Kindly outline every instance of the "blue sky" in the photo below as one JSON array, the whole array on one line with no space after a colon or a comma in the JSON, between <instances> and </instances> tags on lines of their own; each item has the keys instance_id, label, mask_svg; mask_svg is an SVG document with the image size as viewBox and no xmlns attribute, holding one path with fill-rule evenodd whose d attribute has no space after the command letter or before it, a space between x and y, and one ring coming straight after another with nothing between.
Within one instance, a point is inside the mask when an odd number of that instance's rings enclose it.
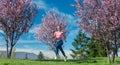
<instances>
[{"instance_id":1,"label":"blue sky","mask_svg":"<svg viewBox=\"0 0 120 65\"><path fill-rule=\"evenodd\" d=\"M78 26L76 26L76 20L80 20L72 14L74 14L76 9L74 7L70 6L70 4L74 4L76 2L73 0L33 0L33 2L37 4L38 8L38 13L36 17L35 16L35 21L33 22L35 22L34 26L30 29L29 33L25 34L22 35L18 42L15 46L16 50L19 49L28 49L32 51L33 50L49 50L48 46L47 46L39 41L37 41L34 37L34 32L35 34L34 29L34 28L40 24L41 22L42 15L46 13L45 12L50 10L53 11L51 10L56 10L58 13L59 14L67 17L67 24L70 31L67 37L67 41L68 42L64 43L64 48L65 50L69 50L69 49L73 48L71 42L72 44L73 40L77 34L78 32ZM0 41L1 41L0 45L0 49L6 48L5 47L5 41L4 41L2 36L0 36Z\"/></svg>"}]
</instances>

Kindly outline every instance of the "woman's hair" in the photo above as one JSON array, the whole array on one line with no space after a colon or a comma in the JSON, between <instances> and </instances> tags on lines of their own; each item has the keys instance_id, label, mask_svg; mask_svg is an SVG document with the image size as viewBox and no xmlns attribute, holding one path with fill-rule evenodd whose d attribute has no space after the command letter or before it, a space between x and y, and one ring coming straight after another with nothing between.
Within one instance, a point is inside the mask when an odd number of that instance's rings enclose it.
<instances>
[{"instance_id":1,"label":"woman's hair","mask_svg":"<svg viewBox=\"0 0 120 65\"><path fill-rule=\"evenodd\" d=\"M56 31L52 30L52 34L53 33Z\"/></svg>"},{"instance_id":2,"label":"woman's hair","mask_svg":"<svg viewBox=\"0 0 120 65\"><path fill-rule=\"evenodd\" d=\"M56 27L60 26L59 27L61 30L61 26L59 25Z\"/></svg>"}]
</instances>

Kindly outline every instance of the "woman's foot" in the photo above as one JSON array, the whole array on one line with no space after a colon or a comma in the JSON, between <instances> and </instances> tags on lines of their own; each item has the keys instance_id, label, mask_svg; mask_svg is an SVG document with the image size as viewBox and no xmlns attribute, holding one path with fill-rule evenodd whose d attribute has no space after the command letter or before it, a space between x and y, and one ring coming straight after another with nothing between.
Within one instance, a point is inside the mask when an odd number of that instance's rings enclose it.
<instances>
[{"instance_id":1,"label":"woman's foot","mask_svg":"<svg viewBox=\"0 0 120 65\"><path fill-rule=\"evenodd\" d=\"M56 61L57 57L56 55L54 59L55 59Z\"/></svg>"},{"instance_id":2,"label":"woman's foot","mask_svg":"<svg viewBox=\"0 0 120 65\"><path fill-rule=\"evenodd\" d=\"M59 56L55 56L54 60L55 59L56 60L61 58Z\"/></svg>"},{"instance_id":3,"label":"woman's foot","mask_svg":"<svg viewBox=\"0 0 120 65\"><path fill-rule=\"evenodd\" d=\"M65 56L64 59L65 63L67 60L67 56Z\"/></svg>"}]
</instances>

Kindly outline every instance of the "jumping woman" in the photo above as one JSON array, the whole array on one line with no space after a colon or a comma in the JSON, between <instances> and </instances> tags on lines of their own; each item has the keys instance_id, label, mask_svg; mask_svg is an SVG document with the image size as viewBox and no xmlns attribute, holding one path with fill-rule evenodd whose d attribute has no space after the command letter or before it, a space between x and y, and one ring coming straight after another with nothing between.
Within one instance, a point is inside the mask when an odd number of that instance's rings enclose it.
<instances>
[{"instance_id":1,"label":"jumping woman","mask_svg":"<svg viewBox=\"0 0 120 65\"><path fill-rule=\"evenodd\" d=\"M58 58L59 50L61 51L64 57L64 59L65 63L67 59L67 55L66 57L64 50L63 52L62 44L63 46L63 39L62 41L63 37L65 41L66 37L62 31L61 32L61 27L59 26L57 26L57 31L53 31L55 32L51 31L53 32L53 36L57 39L55 40L56 42L56 48L55 53L56 51L56 55L55 59L57 59Z\"/></svg>"}]
</instances>

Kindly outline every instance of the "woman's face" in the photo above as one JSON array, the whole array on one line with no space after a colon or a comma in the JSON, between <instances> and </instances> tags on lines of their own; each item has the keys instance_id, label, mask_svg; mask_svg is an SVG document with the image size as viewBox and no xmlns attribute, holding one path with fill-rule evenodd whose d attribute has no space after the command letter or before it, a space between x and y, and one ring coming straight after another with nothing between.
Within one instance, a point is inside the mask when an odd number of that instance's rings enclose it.
<instances>
[{"instance_id":1,"label":"woman's face","mask_svg":"<svg viewBox=\"0 0 120 65\"><path fill-rule=\"evenodd\" d=\"M59 25L58 27L57 25L57 30L60 31L61 30Z\"/></svg>"}]
</instances>

